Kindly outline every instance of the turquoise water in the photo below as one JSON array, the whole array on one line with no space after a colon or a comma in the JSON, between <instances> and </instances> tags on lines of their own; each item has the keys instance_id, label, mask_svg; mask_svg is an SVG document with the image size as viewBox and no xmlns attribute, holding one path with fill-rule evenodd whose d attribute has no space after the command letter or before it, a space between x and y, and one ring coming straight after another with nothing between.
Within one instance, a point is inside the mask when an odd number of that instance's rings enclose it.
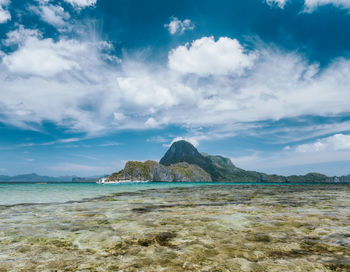
<instances>
[{"instance_id":1,"label":"turquoise water","mask_svg":"<svg viewBox=\"0 0 350 272\"><path fill-rule=\"evenodd\" d=\"M116 184L77 183L48 183L44 184L28 183L16 183L10 184L6 183L0 184L0 205L9 205L35 203L62 203L70 201L80 201L86 199L110 195L114 193L127 192L132 192L140 190L181 187L187 187L207 185L209 184L218 185L218 183L169 183L154 182L150 183L138 183Z\"/></svg>"},{"instance_id":2,"label":"turquoise water","mask_svg":"<svg viewBox=\"0 0 350 272\"><path fill-rule=\"evenodd\" d=\"M231 185L235 186L242 185L264 186L275 185L293 186L293 184L279 183L233 183L217 182L213 183L183 182L174 183L156 182L150 182L148 183L137 183L115 184L78 183L47 183L43 184L37 183L0 183L0 205L30 204L39 203L62 203L72 201L80 201L98 197L111 195L115 193L130 192L134 192L139 190L184 187L188 187L208 185ZM303 184L307 186L317 186L317 184Z\"/></svg>"}]
</instances>

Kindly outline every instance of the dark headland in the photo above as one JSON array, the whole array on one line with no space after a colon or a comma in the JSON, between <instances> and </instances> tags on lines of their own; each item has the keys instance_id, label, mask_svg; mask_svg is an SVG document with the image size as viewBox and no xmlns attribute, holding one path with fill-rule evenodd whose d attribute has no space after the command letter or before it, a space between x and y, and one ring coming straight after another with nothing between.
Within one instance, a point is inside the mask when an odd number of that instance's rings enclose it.
<instances>
[{"instance_id":1,"label":"dark headland","mask_svg":"<svg viewBox=\"0 0 350 272\"><path fill-rule=\"evenodd\" d=\"M259 182L316 182L350 182L350 176L331 177L318 173L309 173L305 175L293 175L289 176L271 175L259 172L244 170L235 166L229 158L217 155L208 155L200 152L190 143L181 139L181 141L174 142L159 162L148 160L144 162L132 161L127 162L124 169L118 172L112 174L107 178L110 180L124 179L157 181L170 182Z\"/></svg>"}]
</instances>

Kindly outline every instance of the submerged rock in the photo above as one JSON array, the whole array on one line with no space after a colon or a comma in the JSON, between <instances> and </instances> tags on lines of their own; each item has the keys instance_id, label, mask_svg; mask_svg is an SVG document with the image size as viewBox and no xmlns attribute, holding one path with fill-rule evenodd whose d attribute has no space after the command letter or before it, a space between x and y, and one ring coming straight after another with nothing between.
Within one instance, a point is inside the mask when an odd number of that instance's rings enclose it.
<instances>
[{"instance_id":1,"label":"submerged rock","mask_svg":"<svg viewBox=\"0 0 350 272\"><path fill-rule=\"evenodd\" d=\"M176 237L176 234L173 232L162 232L158 234L155 236L155 240L159 243L158 244L163 246L168 245L169 241L170 240L175 237Z\"/></svg>"}]
</instances>

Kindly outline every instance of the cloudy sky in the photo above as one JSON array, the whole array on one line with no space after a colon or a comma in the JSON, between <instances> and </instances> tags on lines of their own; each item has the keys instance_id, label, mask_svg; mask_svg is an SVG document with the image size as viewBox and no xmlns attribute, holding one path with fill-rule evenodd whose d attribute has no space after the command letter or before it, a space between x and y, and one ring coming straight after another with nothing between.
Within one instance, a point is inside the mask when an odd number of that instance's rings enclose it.
<instances>
[{"instance_id":1,"label":"cloudy sky","mask_svg":"<svg viewBox=\"0 0 350 272\"><path fill-rule=\"evenodd\" d=\"M32 172L49 175L91 175L108 173L121 169L127 160L159 159L174 140L187 138L203 152L230 157L234 164L242 168L280 174L303 174L314 171L330 175L350 174L350 0L247 0L243 1L205 0L150 1L138 0L0 0L0 175L11 175Z\"/></svg>"}]
</instances>

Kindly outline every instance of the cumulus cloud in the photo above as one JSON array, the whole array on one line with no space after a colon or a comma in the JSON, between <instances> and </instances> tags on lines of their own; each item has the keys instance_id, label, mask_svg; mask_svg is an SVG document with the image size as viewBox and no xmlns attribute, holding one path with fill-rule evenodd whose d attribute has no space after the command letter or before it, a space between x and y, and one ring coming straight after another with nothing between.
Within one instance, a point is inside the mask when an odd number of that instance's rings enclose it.
<instances>
[{"instance_id":1,"label":"cumulus cloud","mask_svg":"<svg viewBox=\"0 0 350 272\"><path fill-rule=\"evenodd\" d=\"M63 0L66 2L77 8L83 8L91 6L94 6L96 4L97 0Z\"/></svg>"},{"instance_id":2,"label":"cumulus cloud","mask_svg":"<svg viewBox=\"0 0 350 272\"><path fill-rule=\"evenodd\" d=\"M153 129L168 125L180 126L192 131L204 127L203 133L194 135L197 142L208 139L208 135L214 137L229 137L246 128L254 129L255 125L263 126L262 121L305 116L336 116L348 112L350 59L338 59L321 71L317 63L310 63L296 53L283 52L273 47L261 46L251 53L235 39L221 38L216 41L211 36L194 41L189 45L180 46L169 52L169 60L167 64L151 64L129 57L112 67L104 55L109 43L62 38L56 41L44 37L37 31L19 27L18 32L10 32L2 42L8 45L16 43L18 47L14 52L2 53L2 61L0 65L0 121L22 127L39 127L42 122L49 121L67 129L91 134L105 133L111 130L134 129ZM332 128L342 127L332 124Z\"/></svg>"},{"instance_id":3,"label":"cumulus cloud","mask_svg":"<svg viewBox=\"0 0 350 272\"><path fill-rule=\"evenodd\" d=\"M271 6L278 6L280 8L284 8L285 4L286 4L287 0L266 0L266 3Z\"/></svg>"},{"instance_id":4,"label":"cumulus cloud","mask_svg":"<svg viewBox=\"0 0 350 272\"><path fill-rule=\"evenodd\" d=\"M11 16L8 10L4 10L0 5L0 24L3 23L7 22L7 21L11 20Z\"/></svg>"},{"instance_id":5,"label":"cumulus cloud","mask_svg":"<svg viewBox=\"0 0 350 272\"><path fill-rule=\"evenodd\" d=\"M149 117L145 123L146 126L150 128L155 128L159 126L159 123L152 117L150 117L150 119Z\"/></svg>"},{"instance_id":6,"label":"cumulus cloud","mask_svg":"<svg viewBox=\"0 0 350 272\"><path fill-rule=\"evenodd\" d=\"M127 95L125 98L128 102L140 107L155 107L153 108L171 107L177 103L177 98L175 93L172 93L170 88L163 86L156 81L158 80L149 76L151 75L143 76L140 75L139 77L118 77L117 81L120 88ZM152 90L153 96L151 96L148 90ZM155 96L158 99L154 99ZM140 91L143 89L145 91Z\"/></svg>"},{"instance_id":7,"label":"cumulus cloud","mask_svg":"<svg viewBox=\"0 0 350 272\"><path fill-rule=\"evenodd\" d=\"M30 36L18 50L13 53L3 57L3 63L12 73L18 74L44 76L53 76L61 72L77 69L80 69L80 65L76 59L84 55L89 53L87 46L73 40L62 40L55 42L51 39L41 39L36 36Z\"/></svg>"},{"instance_id":8,"label":"cumulus cloud","mask_svg":"<svg viewBox=\"0 0 350 272\"><path fill-rule=\"evenodd\" d=\"M335 135L321 139L318 140L312 143L304 144L300 145L296 147L296 151L299 152L303 153L308 152L318 152L328 150L336 151L341 150L350 150L350 135L339 134L335 134Z\"/></svg>"},{"instance_id":9,"label":"cumulus cloud","mask_svg":"<svg viewBox=\"0 0 350 272\"><path fill-rule=\"evenodd\" d=\"M166 27L168 29L169 33L173 35L176 34L182 34L187 30L192 30L194 29L194 25L189 18L182 21L180 20L176 17L171 17L171 20L169 24L165 24L164 27Z\"/></svg>"},{"instance_id":10,"label":"cumulus cloud","mask_svg":"<svg viewBox=\"0 0 350 272\"><path fill-rule=\"evenodd\" d=\"M239 157L232 157L231 160L239 167L246 169L265 171L268 173L274 173L287 175L296 174L305 174L311 171L323 173L329 175L349 175L348 169L338 165L337 162L348 162L350 157L350 135L339 133L331 136L320 138L311 142L294 146L289 146L289 145L278 151L268 152L250 151L251 155L246 155ZM325 169L324 164L328 164Z\"/></svg>"},{"instance_id":11,"label":"cumulus cloud","mask_svg":"<svg viewBox=\"0 0 350 272\"><path fill-rule=\"evenodd\" d=\"M182 73L193 73L202 76L215 75L242 74L245 70L253 65L256 57L256 53L247 53L238 40L225 37L221 37L216 42L212 36L210 37L204 37L184 46L180 46L170 52L169 57L169 67L173 70Z\"/></svg>"},{"instance_id":12,"label":"cumulus cloud","mask_svg":"<svg viewBox=\"0 0 350 272\"><path fill-rule=\"evenodd\" d=\"M349 175L348 169L337 166L336 162L346 162L350 160L350 135L342 134L336 134L331 136L322 138L312 142L291 147L292 146L286 146L283 150L269 153L256 151L249 155L230 158L236 165L245 169L251 169L273 173L289 175L292 174L305 174L311 171L309 170L320 172L329 175ZM326 169L323 164L328 164Z\"/></svg>"},{"instance_id":13,"label":"cumulus cloud","mask_svg":"<svg viewBox=\"0 0 350 272\"><path fill-rule=\"evenodd\" d=\"M8 0L0 0L0 24L4 23L10 20L11 20L11 16L10 12L5 8L9 5L10 1Z\"/></svg>"},{"instance_id":14,"label":"cumulus cloud","mask_svg":"<svg viewBox=\"0 0 350 272\"><path fill-rule=\"evenodd\" d=\"M29 38L34 37L40 38L42 37L42 33L36 29L28 29L23 26L24 25L19 25L17 29L9 32L6 35L6 39L3 40L2 43L7 46L16 45L22 46Z\"/></svg>"},{"instance_id":15,"label":"cumulus cloud","mask_svg":"<svg viewBox=\"0 0 350 272\"><path fill-rule=\"evenodd\" d=\"M28 123L40 125L45 120L53 122L68 129L93 133L104 129L104 118L112 120L113 112L118 111L118 103L109 95L113 88L105 86L113 81L116 86L116 81L109 71L108 66L101 58L98 43L80 41L69 39L62 39L58 41L42 38L39 32L19 27L18 31L10 32L3 43L9 45L17 44L18 49L11 53L2 53L2 61L0 67L0 79L2 87L0 107L0 121L22 127L28 127ZM111 107L107 105L106 101L110 101ZM107 89L105 93L99 93ZM99 108L100 103L104 106Z\"/></svg>"},{"instance_id":16,"label":"cumulus cloud","mask_svg":"<svg viewBox=\"0 0 350 272\"><path fill-rule=\"evenodd\" d=\"M326 5L330 4L336 7L347 9L350 9L350 1L346 0L305 0L305 7L306 11L311 12L318 8L319 6Z\"/></svg>"},{"instance_id":17,"label":"cumulus cloud","mask_svg":"<svg viewBox=\"0 0 350 272\"><path fill-rule=\"evenodd\" d=\"M116 121L120 121L126 118L126 116L122 113L121 113L117 112L119 113L115 112L113 114L115 122Z\"/></svg>"},{"instance_id":18,"label":"cumulus cloud","mask_svg":"<svg viewBox=\"0 0 350 272\"><path fill-rule=\"evenodd\" d=\"M287 174L306 174L312 170L330 175L345 175L349 174L348 169L340 167L332 163L349 161L350 155L350 135L338 133L328 137L321 138L312 142L291 147L292 146L286 146L283 150L270 153L255 152L252 154L247 156L231 158L238 166L248 169L250 169L267 170L271 173ZM327 169L322 165L327 163ZM325 173L325 169L328 171Z\"/></svg>"},{"instance_id":19,"label":"cumulus cloud","mask_svg":"<svg viewBox=\"0 0 350 272\"><path fill-rule=\"evenodd\" d=\"M65 26L66 22L70 17L69 13L65 11L63 7L42 2L40 2L39 6L31 6L30 8L32 11L40 16L42 20L54 26L59 28Z\"/></svg>"}]
</instances>

